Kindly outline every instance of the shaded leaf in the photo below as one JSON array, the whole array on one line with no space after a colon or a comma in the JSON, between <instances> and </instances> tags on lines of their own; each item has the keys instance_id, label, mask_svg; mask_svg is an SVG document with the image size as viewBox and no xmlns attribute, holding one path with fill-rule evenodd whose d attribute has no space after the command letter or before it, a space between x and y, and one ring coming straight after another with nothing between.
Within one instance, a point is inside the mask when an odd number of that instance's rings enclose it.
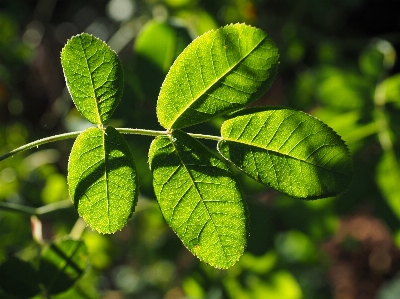
<instances>
[{"instance_id":1,"label":"shaded leaf","mask_svg":"<svg viewBox=\"0 0 400 299\"><path fill-rule=\"evenodd\" d=\"M42 252L39 269L39 277L49 294L56 294L65 291L70 288L83 273L85 271L87 264L87 250L85 244L81 241L68 239L64 240L58 241L49 244Z\"/></svg>"},{"instance_id":2,"label":"shaded leaf","mask_svg":"<svg viewBox=\"0 0 400 299\"><path fill-rule=\"evenodd\" d=\"M167 73L173 62L178 56L192 40L186 28L177 25L171 22L161 22L152 20L147 23L135 40L134 49L136 55L135 60L135 70L137 74L137 78L140 88L146 97L156 101L163 81Z\"/></svg>"},{"instance_id":3,"label":"shaded leaf","mask_svg":"<svg viewBox=\"0 0 400 299\"><path fill-rule=\"evenodd\" d=\"M243 253L246 241L247 215L238 183L229 169L222 161L218 159L202 144L183 132L175 130L170 136L161 136L156 138L151 145L149 153L149 163L154 176L153 183L157 199L164 217L168 223L189 250L200 259L217 268L227 268L233 265Z\"/></svg>"},{"instance_id":4,"label":"shaded leaf","mask_svg":"<svg viewBox=\"0 0 400 299\"><path fill-rule=\"evenodd\" d=\"M70 39L61 51L61 61L68 88L76 107L87 120L95 124L101 124L107 121L118 105L121 99L123 91L123 70L120 62L115 52L110 49L107 44L95 37L85 33L83 33Z\"/></svg>"},{"instance_id":5,"label":"shaded leaf","mask_svg":"<svg viewBox=\"0 0 400 299\"><path fill-rule=\"evenodd\" d=\"M277 71L278 59L278 52L272 40L261 30L243 24L227 25L217 30L208 32L193 41L182 53L173 64L162 86L158 100L157 109L157 114L160 124L165 128L181 128L206 121L218 115L242 108L260 97L269 87Z\"/></svg>"},{"instance_id":6,"label":"shaded leaf","mask_svg":"<svg viewBox=\"0 0 400 299\"><path fill-rule=\"evenodd\" d=\"M12 258L7 259L4 263L0 265L0 288L7 293L11 295L17 296L19 298L29 298L36 295L40 293L41 289L40 288L37 272L35 268L29 263L19 259L15 257L10 257Z\"/></svg>"},{"instance_id":7,"label":"shaded leaf","mask_svg":"<svg viewBox=\"0 0 400 299\"><path fill-rule=\"evenodd\" d=\"M255 108L242 111L223 123L221 130L222 139L218 144L218 149L223 156L252 178L282 192L294 197L305 198L318 198L336 195L346 190L352 179L352 161L345 143L341 139L332 129L317 119L305 113L285 108Z\"/></svg>"},{"instance_id":8,"label":"shaded leaf","mask_svg":"<svg viewBox=\"0 0 400 299\"><path fill-rule=\"evenodd\" d=\"M79 214L91 228L102 233L112 233L123 228L132 214L137 201L138 193L138 185L134 161L128 145L120 133L111 127L107 127L107 129L103 130L99 128L89 128L79 135L73 146L69 160L68 169L68 181L71 197Z\"/></svg>"}]
</instances>

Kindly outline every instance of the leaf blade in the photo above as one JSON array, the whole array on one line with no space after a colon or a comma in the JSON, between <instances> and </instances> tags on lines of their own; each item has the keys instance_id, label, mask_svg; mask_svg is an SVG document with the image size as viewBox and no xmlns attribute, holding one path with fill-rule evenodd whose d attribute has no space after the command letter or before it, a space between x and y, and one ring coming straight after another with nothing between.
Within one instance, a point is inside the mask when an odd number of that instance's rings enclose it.
<instances>
[{"instance_id":1,"label":"leaf blade","mask_svg":"<svg viewBox=\"0 0 400 299\"><path fill-rule=\"evenodd\" d=\"M46 287L46 291L50 294L57 294L67 290L77 281L86 269L87 263L87 249L83 241L68 239L63 239L50 243L42 252L39 267L39 278L42 283Z\"/></svg>"},{"instance_id":2,"label":"leaf blade","mask_svg":"<svg viewBox=\"0 0 400 299\"><path fill-rule=\"evenodd\" d=\"M95 124L102 124L108 120L118 105L121 99L123 90L123 71L122 66L115 52L110 49L107 44L95 37L86 33L82 33L71 38L63 48L61 54L61 62L68 89L75 104L79 112L89 121Z\"/></svg>"},{"instance_id":3,"label":"leaf blade","mask_svg":"<svg viewBox=\"0 0 400 299\"><path fill-rule=\"evenodd\" d=\"M153 183L157 199L164 217L168 223L189 250L200 259L217 268L227 268L233 265L243 253L246 242L247 218L245 205L242 199L240 188L233 175L222 161L214 157L208 149L196 140L181 131L174 130L170 137L164 136L157 137L152 143L149 153L149 161L153 176Z\"/></svg>"},{"instance_id":4,"label":"leaf blade","mask_svg":"<svg viewBox=\"0 0 400 299\"><path fill-rule=\"evenodd\" d=\"M78 211L79 215L83 217L86 223L94 229L102 233L112 233L123 228L132 214L136 205L138 196L138 185L135 166L129 147L125 140L118 131L111 127L104 130L97 128L89 128L79 135L72 148L68 166L68 181L71 198Z\"/></svg>"},{"instance_id":5,"label":"leaf blade","mask_svg":"<svg viewBox=\"0 0 400 299\"><path fill-rule=\"evenodd\" d=\"M319 198L337 195L345 190L351 182L352 172L352 162L346 145L334 131L317 119L305 113L285 108L257 108L244 110L223 123L221 130L222 139L218 144L218 150L222 155L250 177L290 196L302 198Z\"/></svg>"},{"instance_id":6,"label":"leaf blade","mask_svg":"<svg viewBox=\"0 0 400 299\"><path fill-rule=\"evenodd\" d=\"M172 66L161 88L157 106L157 114L160 124L165 128L178 129L209 120L218 115L242 108L260 97L269 87L277 71L278 59L278 52L272 40L261 30L243 24L227 25L215 31L210 31L196 39L185 49Z\"/></svg>"}]
</instances>

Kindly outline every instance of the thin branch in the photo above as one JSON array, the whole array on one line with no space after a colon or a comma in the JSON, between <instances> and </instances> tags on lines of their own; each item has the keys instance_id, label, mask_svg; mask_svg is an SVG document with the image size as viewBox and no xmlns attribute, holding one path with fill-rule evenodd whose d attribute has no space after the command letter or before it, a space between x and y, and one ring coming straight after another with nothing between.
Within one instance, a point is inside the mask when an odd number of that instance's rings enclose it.
<instances>
[{"instance_id":1,"label":"thin branch","mask_svg":"<svg viewBox=\"0 0 400 299\"><path fill-rule=\"evenodd\" d=\"M133 134L138 135L155 136L168 135L168 131L161 131L151 130L141 129L123 128L116 128L117 131L123 134Z\"/></svg>"},{"instance_id":2,"label":"thin branch","mask_svg":"<svg viewBox=\"0 0 400 299\"><path fill-rule=\"evenodd\" d=\"M20 152L48 143L66 139L76 138L79 134L84 131L78 131L56 135L31 142L13 150L6 154L0 156L0 161L1 161ZM116 128L117 131L123 134L131 134L151 136L159 136L166 135L170 134L169 131L161 131L141 129L121 128ZM191 137L197 138L213 140L217 141L221 140L221 137L217 136L198 134L188 133Z\"/></svg>"},{"instance_id":3,"label":"thin branch","mask_svg":"<svg viewBox=\"0 0 400 299\"><path fill-rule=\"evenodd\" d=\"M5 202L0 201L0 210L3 210L23 213L25 214L32 215L41 216L58 210L65 209L72 207L72 203L70 199L66 200L65 200L53 203L37 208L29 207L22 205L13 203Z\"/></svg>"},{"instance_id":4,"label":"thin branch","mask_svg":"<svg viewBox=\"0 0 400 299\"><path fill-rule=\"evenodd\" d=\"M48 143L52 142L66 139L75 138L82 132L80 131L78 132L73 132L56 135L49 137L37 140L33 142L24 145L16 149L15 149L8 153L2 156L0 156L0 161L1 161L13 155L22 151L30 149Z\"/></svg>"},{"instance_id":5,"label":"thin branch","mask_svg":"<svg viewBox=\"0 0 400 299\"><path fill-rule=\"evenodd\" d=\"M121 128L116 128L116 130L123 134L135 134L151 136L157 136L168 135L171 134L167 131L163 131L149 130L141 129ZM194 138L197 138L206 139L218 141L222 139L221 137L217 136L200 134L190 133L186 133L189 135Z\"/></svg>"}]
</instances>

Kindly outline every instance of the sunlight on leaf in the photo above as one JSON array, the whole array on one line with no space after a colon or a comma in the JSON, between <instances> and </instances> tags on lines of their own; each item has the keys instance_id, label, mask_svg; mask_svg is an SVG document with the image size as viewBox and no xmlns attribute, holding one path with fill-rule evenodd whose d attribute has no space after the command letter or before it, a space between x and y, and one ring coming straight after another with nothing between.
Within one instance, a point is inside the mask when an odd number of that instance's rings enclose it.
<instances>
[{"instance_id":1,"label":"sunlight on leaf","mask_svg":"<svg viewBox=\"0 0 400 299\"><path fill-rule=\"evenodd\" d=\"M317 198L333 196L345 191L350 184L352 176L352 161L347 148L345 144L333 130L317 119L303 112L282 108L260 108L242 110L237 116L225 121L221 128L222 139L218 144L218 149L223 156L252 178L282 192L294 197L305 198Z\"/></svg>"},{"instance_id":2,"label":"sunlight on leaf","mask_svg":"<svg viewBox=\"0 0 400 299\"><path fill-rule=\"evenodd\" d=\"M107 121L118 105L122 97L124 80L123 79L123 70L120 62L115 52L110 49L106 43L91 35L85 33L72 37L66 44L61 53L61 61L68 88L76 107L87 120L95 124L101 124Z\"/></svg>"},{"instance_id":3,"label":"sunlight on leaf","mask_svg":"<svg viewBox=\"0 0 400 299\"><path fill-rule=\"evenodd\" d=\"M154 178L153 183L157 199L164 217L168 223L189 250L201 260L217 268L227 268L233 265L243 253L246 242L247 215L241 192L238 184L230 170L222 161L218 159L201 143L181 131L173 131L171 136L162 136L156 138L151 145L149 153L149 161Z\"/></svg>"},{"instance_id":4,"label":"sunlight on leaf","mask_svg":"<svg viewBox=\"0 0 400 299\"><path fill-rule=\"evenodd\" d=\"M91 228L102 233L112 233L123 228L132 214L137 201L138 193L138 185L134 161L128 145L122 135L113 128L108 126L105 130L97 128L90 128L79 135L75 142L71 152L68 167L68 181L71 197L79 214Z\"/></svg>"},{"instance_id":5,"label":"sunlight on leaf","mask_svg":"<svg viewBox=\"0 0 400 299\"><path fill-rule=\"evenodd\" d=\"M210 31L193 41L182 53L173 64L161 88L157 106L157 114L160 124L165 128L182 128L209 120L218 115L242 108L259 98L269 88L277 70L278 60L278 54L277 49L272 41L262 30L242 24L237 24L224 27L214 31Z\"/></svg>"}]
</instances>

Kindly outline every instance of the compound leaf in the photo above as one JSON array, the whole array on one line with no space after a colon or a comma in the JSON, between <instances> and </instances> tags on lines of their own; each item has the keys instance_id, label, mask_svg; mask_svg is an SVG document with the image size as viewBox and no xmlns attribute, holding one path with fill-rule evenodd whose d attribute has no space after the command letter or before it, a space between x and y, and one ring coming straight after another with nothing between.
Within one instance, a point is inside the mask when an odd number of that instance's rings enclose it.
<instances>
[{"instance_id":1,"label":"compound leaf","mask_svg":"<svg viewBox=\"0 0 400 299\"><path fill-rule=\"evenodd\" d=\"M305 113L285 108L255 108L243 110L230 119L224 122L221 128L222 139L218 144L218 149L220 153L250 177L275 189L294 197L303 198L319 198L337 195L347 189L351 181L352 175L352 161L345 143L341 139L332 129L317 119Z\"/></svg>"},{"instance_id":2,"label":"compound leaf","mask_svg":"<svg viewBox=\"0 0 400 299\"><path fill-rule=\"evenodd\" d=\"M82 274L85 270L87 265L87 249L85 245L82 241L67 239L50 243L42 252L39 268L39 277L49 294L56 294L68 290Z\"/></svg>"},{"instance_id":3,"label":"compound leaf","mask_svg":"<svg viewBox=\"0 0 400 299\"><path fill-rule=\"evenodd\" d=\"M262 30L243 24L227 25L215 31L209 31L192 42L175 61L166 77L161 89L157 106L157 114L160 124L165 128L181 128L206 121L218 115L242 108L259 98L269 87L277 71L278 59L277 49L271 39Z\"/></svg>"},{"instance_id":4,"label":"compound leaf","mask_svg":"<svg viewBox=\"0 0 400 299\"><path fill-rule=\"evenodd\" d=\"M112 233L123 228L132 214L137 201L138 193L138 185L134 161L128 145L120 133L110 126L104 130L99 128L89 128L79 135L74 144L70 155L68 167L68 181L71 197L78 212L90 227L102 233Z\"/></svg>"},{"instance_id":5,"label":"compound leaf","mask_svg":"<svg viewBox=\"0 0 400 299\"><path fill-rule=\"evenodd\" d=\"M110 49L107 44L95 37L85 33L83 33L70 39L62 50L61 55L61 61L68 88L76 107L87 120L95 124L101 124L107 121L118 105L121 99L123 91L123 70L120 62L115 52Z\"/></svg>"},{"instance_id":6,"label":"compound leaf","mask_svg":"<svg viewBox=\"0 0 400 299\"><path fill-rule=\"evenodd\" d=\"M153 176L153 184L157 199L164 217L168 223L189 250L200 259L217 268L227 268L233 265L243 253L246 242L247 216L245 207L239 186L229 168L202 144L182 131L176 130L169 136L158 137L152 142L149 153L149 161Z\"/></svg>"}]
</instances>

